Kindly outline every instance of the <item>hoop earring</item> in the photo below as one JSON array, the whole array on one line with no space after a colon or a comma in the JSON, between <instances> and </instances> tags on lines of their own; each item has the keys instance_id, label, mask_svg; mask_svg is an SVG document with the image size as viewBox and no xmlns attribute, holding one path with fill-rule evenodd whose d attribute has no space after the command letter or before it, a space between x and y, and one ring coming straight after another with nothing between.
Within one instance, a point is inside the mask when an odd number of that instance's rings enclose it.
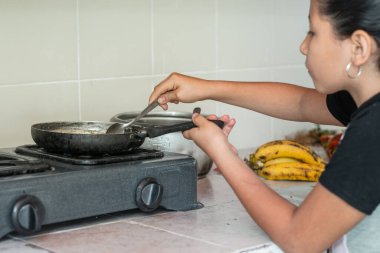
<instances>
[{"instance_id":1,"label":"hoop earring","mask_svg":"<svg viewBox=\"0 0 380 253\"><path fill-rule=\"evenodd\" d=\"M356 74L354 75L352 75L350 74L352 65L351 61L346 67L346 73L348 77L348 78L353 79L355 79L359 77L362 73L362 68L360 65L359 68Z\"/></svg>"}]
</instances>

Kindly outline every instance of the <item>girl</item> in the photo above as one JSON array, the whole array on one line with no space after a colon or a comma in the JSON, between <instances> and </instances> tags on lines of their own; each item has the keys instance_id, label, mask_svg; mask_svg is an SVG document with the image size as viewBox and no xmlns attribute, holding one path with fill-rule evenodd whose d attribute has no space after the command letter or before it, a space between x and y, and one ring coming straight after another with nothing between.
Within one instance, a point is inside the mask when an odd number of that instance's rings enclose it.
<instances>
[{"instance_id":1,"label":"girl","mask_svg":"<svg viewBox=\"0 0 380 253\"><path fill-rule=\"evenodd\" d=\"M220 118L227 124L222 131L198 114L193 114L193 121L198 127L183 133L186 138L191 139L211 157L250 215L272 239L278 245L286 252L322 252L335 243L334 249L339 249L345 252L345 247L339 239L375 210L380 201L380 157L377 153L380 147L380 0L310 0L310 9L309 13L310 29L300 48L301 52L306 56L306 66L315 85L315 90L284 83L251 83L216 81L207 81L175 73L156 86L149 101L157 99L164 109L168 108L168 102L194 102L199 100L212 99L243 107L275 117L297 121L307 121L319 124L347 125L345 136L315 187L300 206L295 206L277 194L264 184L238 156L227 138L236 121L225 115Z\"/></svg>"}]
</instances>

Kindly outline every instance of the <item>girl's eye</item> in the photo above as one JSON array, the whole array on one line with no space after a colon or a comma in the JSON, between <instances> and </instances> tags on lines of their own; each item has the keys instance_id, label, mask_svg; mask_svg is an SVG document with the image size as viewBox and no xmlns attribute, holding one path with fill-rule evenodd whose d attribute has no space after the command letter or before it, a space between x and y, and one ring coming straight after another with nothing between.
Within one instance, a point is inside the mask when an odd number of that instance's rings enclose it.
<instances>
[{"instance_id":1,"label":"girl's eye","mask_svg":"<svg viewBox=\"0 0 380 253\"><path fill-rule=\"evenodd\" d=\"M308 30L307 35L312 36L316 35L315 34L313 31L309 31Z\"/></svg>"}]
</instances>

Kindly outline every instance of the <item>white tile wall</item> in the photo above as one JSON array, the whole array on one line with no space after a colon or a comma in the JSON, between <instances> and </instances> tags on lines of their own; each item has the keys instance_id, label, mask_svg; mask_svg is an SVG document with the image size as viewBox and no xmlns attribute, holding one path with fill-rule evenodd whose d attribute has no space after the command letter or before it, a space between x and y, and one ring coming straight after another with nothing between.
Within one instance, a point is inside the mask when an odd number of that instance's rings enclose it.
<instances>
[{"instance_id":1,"label":"white tile wall","mask_svg":"<svg viewBox=\"0 0 380 253\"><path fill-rule=\"evenodd\" d=\"M215 48L216 40L215 36L216 30L216 25L215 18L216 14L215 5L216 0L156 0L151 2L153 3L153 51L154 73L158 74L171 72L174 70L181 72L186 71L208 71L215 70Z\"/></svg>"},{"instance_id":2,"label":"white tile wall","mask_svg":"<svg viewBox=\"0 0 380 253\"><path fill-rule=\"evenodd\" d=\"M309 1L296 1L292 0L288 1L280 0L275 0L274 17L274 44L271 50L274 56L274 60L273 64L277 66L299 65L303 65L305 61L305 57L300 53L299 48L300 43L302 42L308 30L309 30L308 23L307 11L309 7Z\"/></svg>"},{"instance_id":3,"label":"white tile wall","mask_svg":"<svg viewBox=\"0 0 380 253\"><path fill-rule=\"evenodd\" d=\"M76 82L69 82L67 83L55 83L24 85L18 85L0 86L0 110L1 120L0 133L1 147L33 143L30 133L30 126L35 123L50 121L77 121L79 118L78 91Z\"/></svg>"},{"instance_id":4,"label":"white tile wall","mask_svg":"<svg viewBox=\"0 0 380 253\"><path fill-rule=\"evenodd\" d=\"M76 0L70 0L65 1L55 0L48 1L40 0L22 0L18 1L6 0L0 0L0 84L27 83L33 82L73 80L77 78L77 53L76 48L77 44L76 19Z\"/></svg>"},{"instance_id":5,"label":"white tile wall","mask_svg":"<svg viewBox=\"0 0 380 253\"><path fill-rule=\"evenodd\" d=\"M154 85L174 71L209 79L223 79L249 81L286 81L308 86L312 85L303 66L304 58L299 52L299 45L308 28L307 19L309 1L301 0L284 1L280 0L132 0L18 0L0 0L0 110L1 114L0 135L0 148L30 143L30 125L36 122L59 120L107 120L115 114L127 111L135 111L143 108ZM239 149L256 146L265 141L281 137L292 129L297 130L311 125L284 122L239 108L210 101L205 101L194 104L170 105L170 111L191 111L193 107L200 106L204 113L230 114L237 119L238 124L230 139Z\"/></svg>"},{"instance_id":6,"label":"white tile wall","mask_svg":"<svg viewBox=\"0 0 380 253\"><path fill-rule=\"evenodd\" d=\"M150 75L152 71L151 57L152 53L151 43L152 39L151 32L151 13L149 0L78 0L78 27L79 31L78 38L79 42L80 66L80 77L84 79L111 77L119 77L139 75Z\"/></svg>"},{"instance_id":7,"label":"white tile wall","mask_svg":"<svg viewBox=\"0 0 380 253\"><path fill-rule=\"evenodd\" d=\"M233 69L250 68L264 66L272 66L274 57L276 57L273 53L275 43L274 38L276 31L274 25L274 0L224 0L218 2L218 68L223 69Z\"/></svg>"},{"instance_id":8,"label":"white tile wall","mask_svg":"<svg viewBox=\"0 0 380 253\"><path fill-rule=\"evenodd\" d=\"M148 77L105 80L90 80L81 82L82 108L82 120L101 121L109 121L112 116L119 113L127 111L139 111L147 105L149 96L151 92L152 78Z\"/></svg>"}]
</instances>

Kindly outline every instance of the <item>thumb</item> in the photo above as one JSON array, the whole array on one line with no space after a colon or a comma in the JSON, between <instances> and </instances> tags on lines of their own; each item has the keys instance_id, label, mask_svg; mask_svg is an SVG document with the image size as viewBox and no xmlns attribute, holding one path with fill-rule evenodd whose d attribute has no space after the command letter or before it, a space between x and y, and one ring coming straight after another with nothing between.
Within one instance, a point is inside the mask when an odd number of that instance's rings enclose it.
<instances>
[{"instance_id":1,"label":"thumb","mask_svg":"<svg viewBox=\"0 0 380 253\"><path fill-rule=\"evenodd\" d=\"M208 123L208 121L205 117L198 113L194 113L193 112L192 119L195 125L199 127L200 126L204 125L204 124Z\"/></svg>"},{"instance_id":2,"label":"thumb","mask_svg":"<svg viewBox=\"0 0 380 253\"><path fill-rule=\"evenodd\" d=\"M192 139L192 137L200 130L196 128L202 125L206 122L203 122L208 120L203 117L203 116L198 113L193 113L192 116L192 120L194 124L197 127L183 132L183 136L187 139Z\"/></svg>"}]
</instances>

